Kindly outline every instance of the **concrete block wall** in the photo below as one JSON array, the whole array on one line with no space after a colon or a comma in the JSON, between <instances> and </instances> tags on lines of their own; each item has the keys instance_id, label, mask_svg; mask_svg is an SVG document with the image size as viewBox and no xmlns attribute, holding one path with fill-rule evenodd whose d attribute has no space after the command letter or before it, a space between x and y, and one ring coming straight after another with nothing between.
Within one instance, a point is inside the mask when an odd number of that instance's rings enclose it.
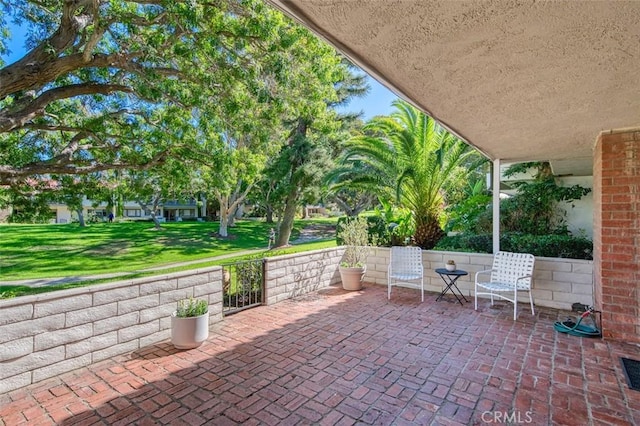
<instances>
[{"instance_id":1,"label":"concrete block wall","mask_svg":"<svg viewBox=\"0 0 640 426\"><path fill-rule=\"evenodd\" d=\"M265 259L266 304L269 305L341 282L338 268L344 252L344 247L337 247L328 249L269 258Z\"/></svg>"},{"instance_id":2,"label":"concrete block wall","mask_svg":"<svg viewBox=\"0 0 640 426\"><path fill-rule=\"evenodd\" d=\"M134 351L170 338L170 315L176 309L178 300L188 297L206 298L209 302L210 320L212 324L222 320L222 271L220 266L193 271L188 271L167 275L66 290L0 301L0 394L118 355Z\"/></svg>"},{"instance_id":3,"label":"concrete block wall","mask_svg":"<svg viewBox=\"0 0 640 426\"><path fill-rule=\"evenodd\" d=\"M222 320L222 267L214 267L167 275L61 291L0 301L0 382L0 393L16 389L114 356L132 352L170 338L170 315L176 308L176 301L191 296L208 299L211 325ZM344 247L327 249L265 259L266 304L272 304L340 283L339 265L344 253ZM534 296L537 305L569 310L574 301L593 305L593 262L567 259L537 258L535 267ZM448 252L423 251L423 263L425 270L425 291L437 292L442 291L442 281L433 269L443 266L446 259L454 259L460 268L469 272L468 276L461 278L457 283L466 296L473 296L473 279L476 271L491 268L492 255ZM373 248L368 260L365 281L386 286L390 248Z\"/></svg>"},{"instance_id":4,"label":"concrete block wall","mask_svg":"<svg viewBox=\"0 0 640 426\"><path fill-rule=\"evenodd\" d=\"M533 294L535 305L570 310L572 303L577 302L593 305L593 261L540 257L536 257L534 271ZM425 291L442 292L444 283L434 269L443 267L447 259L454 259L459 269L467 271L469 275L461 277L456 283L467 299L473 298L475 273L484 270L491 269L493 257L489 254L431 251L423 251L423 259ZM365 281L387 286L387 274L390 252L389 248L378 247L374 249L368 260ZM522 293L522 301L528 303L528 297L527 293Z\"/></svg>"}]
</instances>

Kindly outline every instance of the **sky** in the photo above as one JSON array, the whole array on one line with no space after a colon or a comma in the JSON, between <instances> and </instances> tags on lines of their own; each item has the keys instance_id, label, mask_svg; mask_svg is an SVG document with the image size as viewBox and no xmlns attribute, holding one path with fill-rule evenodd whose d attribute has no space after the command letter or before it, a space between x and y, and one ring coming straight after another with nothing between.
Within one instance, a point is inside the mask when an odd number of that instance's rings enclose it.
<instances>
[{"instance_id":1,"label":"sky","mask_svg":"<svg viewBox=\"0 0 640 426\"><path fill-rule=\"evenodd\" d=\"M352 99L348 105L340 109L346 112L363 112L362 120L367 121L374 116L379 115L389 115L393 110L391 104L397 97L394 93L390 91L385 87L372 78L368 77L368 82L370 86L370 90L366 97Z\"/></svg>"},{"instance_id":2,"label":"sky","mask_svg":"<svg viewBox=\"0 0 640 426\"><path fill-rule=\"evenodd\" d=\"M389 115L393 110L391 103L398 97L375 80L369 77L368 82L370 86L370 91L365 97L352 99L349 104L339 109L342 112L350 112L363 113L362 118L365 122L377 115ZM10 25L12 34L12 39L9 46L10 53L7 55L0 55L6 64L10 64L20 59L25 52L24 39L25 35L23 29L14 25Z\"/></svg>"}]
</instances>

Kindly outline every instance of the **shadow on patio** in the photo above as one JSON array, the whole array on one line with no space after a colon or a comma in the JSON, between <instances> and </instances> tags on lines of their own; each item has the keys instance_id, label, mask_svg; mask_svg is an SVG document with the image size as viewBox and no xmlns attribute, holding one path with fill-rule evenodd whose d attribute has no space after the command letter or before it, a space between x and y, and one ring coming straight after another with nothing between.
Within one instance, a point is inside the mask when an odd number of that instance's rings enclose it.
<instances>
[{"instance_id":1,"label":"shadow on patio","mask_svg":"<svg viewBox=\"0 0 640 426\"><path fill-rule=\"evenodd\" d=\"M169 343L159 344L0 396L0 423L8 425L173 424L279 424L498 424L502 423L579 425L594 424L640 424L640 392L628 390L618 356L638 357L637 346L558 334L552 324L565 313L542 307L534 318L523 308L514 323L511 306L500 303L492 309L485 300L476 313L471 302L462 307L452 299L435 302L436 295L428 292L421 304L416 290L394 289L391 302L386 299L386 287L368 284L361 292L346 292L336 286L271 306L243 311L212 327L210 339L198 349L177 352Z\"/></svg>"}]
</instances>

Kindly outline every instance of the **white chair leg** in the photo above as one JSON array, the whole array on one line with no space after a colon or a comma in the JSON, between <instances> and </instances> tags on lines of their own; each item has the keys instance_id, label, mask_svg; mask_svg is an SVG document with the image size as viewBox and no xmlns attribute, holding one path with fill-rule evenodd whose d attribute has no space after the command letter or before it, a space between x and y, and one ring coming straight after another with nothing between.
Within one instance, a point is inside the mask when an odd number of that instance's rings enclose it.
<instances>
[{"instance_id":1,"label":"white chair leg","mask_svg":"<svg viewBox=\"0 0 640 426\"><path fill-rule=\"evenodd\" d=\"M475 310L477 311L478 306L477 301L477 286L476 284L474 293L475 305Z\"/></svg>"},{"instance_id":2,"label":"white chair leg","mask_svg":"<svg viewBox=\"0 0 640 426\"><path fill-rule=\"evenodd\" d=\"M388 300L390 300L391 292L391 282L389 279L388 284Z\"/></svg>"},{"instance_id":3,"label":"white chair leg","mask_svg":"<svg viewBox=\"0 0 640 426\"><path fill-rule=\"evenodd\" d=\"M531 291L529 291L530 301L531 308L532 314L533 315L535 316L535 314L533 300Z\"/></svg>"},{"instance_id":4,"label":"white chair leg","mask_svg":"<svg viewBox=\"0 0 640 426\"><path fill-rule=\"evenodd\" d=\"M421 301L424 302L424 282L422 278L421 283Z\"/></svg>"}]
</instances>

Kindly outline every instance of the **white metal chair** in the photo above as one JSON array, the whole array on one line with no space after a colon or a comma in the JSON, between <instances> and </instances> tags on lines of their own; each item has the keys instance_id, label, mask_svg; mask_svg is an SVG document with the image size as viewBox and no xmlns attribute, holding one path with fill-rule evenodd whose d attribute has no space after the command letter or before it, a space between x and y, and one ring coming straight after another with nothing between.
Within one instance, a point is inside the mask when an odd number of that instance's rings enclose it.
<instances>
[{"instance_id":1,"label":"white metal chair","mask_svg":"<svg viewBox=\"0 0 640 426\"><path fill-rule=\"evenodd\" d=\"M488 270L480 271L475 274L475 309L477 310L477 303L478 295L490 295L491 299L491 306L494 302L494 296L514 303L514 320L516 320L517 312L517 297L518 291L525 291L529 292L529 296L532 314L535 315L534 309L533 298L531 292L533 271L535 259L533 255L525 253L498 252L494 256L492 269ZM481 275L487 275L490 273L489 281L481 280ZM478 291L479 288L487 291Z\"/></svg>"},{"instance_id":2,"label":"white metal chair","mask_svg":"<svg viewBox=\"0 0 640 426\"><path fill-rule=\"evenodd\" d=\"M419 280L419 286L421 293L422 303L424 300L424 280L423 275L422 252L421 248L417 247L407 247L395 246L391 248L390 261L388 269L388 298L390 299L392 286L402 283L417 288Z\"/></svg>"}]
</instances>

